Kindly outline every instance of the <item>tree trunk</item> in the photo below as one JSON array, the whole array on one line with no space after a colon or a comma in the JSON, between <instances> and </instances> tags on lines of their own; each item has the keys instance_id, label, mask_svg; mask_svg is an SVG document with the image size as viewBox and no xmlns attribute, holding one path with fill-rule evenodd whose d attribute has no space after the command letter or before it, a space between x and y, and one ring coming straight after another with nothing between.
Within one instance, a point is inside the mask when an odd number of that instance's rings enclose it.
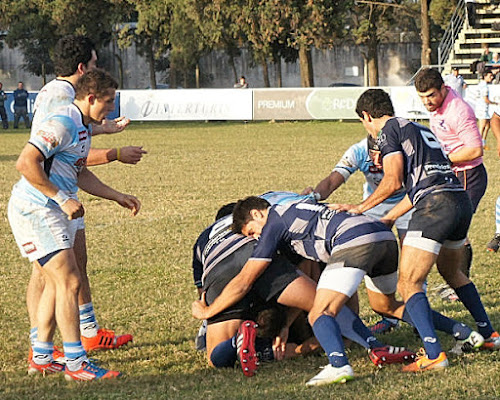
<instances>
[{"instance_id":1,"label":"tree trunk","mask_svg":"<svg viewBox=\"0 0 500 400\"><path fill-rule=\"evenodd\" d=\"M281 88L282 86L282 76L281 61L281 57L277 57L277 59L275 59L275 70L277 83L277 87Z\"/></svg>"},{"instance_id":2,"label":"tree trunk","mask_svg":"<svg viewBox=\"0 0 500 400\"><path fill-rule=\"evenodd\" d=\"M229 64L233 72L234 78L234 83L237 83L238 81L238 76L234 60L234 58L231 54L229 57Z\"/></svg>"},{"instance_id":3,"label":"tree trunk","mask_svg":"<svg viewBox=\"0 0 500 400\"><path fill-rule=\"evenodd\" d=\"M268 88L270 87L269 70L267 62L264 58L261 62L262 68L263 68L263 72L264 86Z\"/></svg>"},{"instance_id":4,"label":"tree trunk","mask_svg":"<svg viewBox=\"0 0 500 400\"><path fill-rule=\"evenodd\" d=\"M199 63L196 63L195 70L195 76L196 88L199 89L200 87L200 68Z\"/></svg>"},{"instance_id":5,"label":"tree trunk","mask_svg":"<svg viewBox=\"0 0 500 400\"><path fill-rule=\"evenodd\" d=\"M429 8L430 1L425 0L421 0L421 38L422 42L421 59L421 65L430 65L431 63L430 33Z\"/></svg>"},{"instance_id":6,"label":"tree trunk","mask_svg":"<svg viewBox=\"0 0 500 400\"><path fill-rule=\"evenodd\" d=\"M116 53L114 53L114 57L115 57L118 63L118 70L119 84L119 88L123 89L123 61L121 57Z\"/></svg>"},{"instance_id":7,"label":"tree trunk","mask_svg":"<svg viewBox=\"0 0 500 400\"><path fill-rule=\"evenodd\" d=\"M311 50L304 46L299 47L299 60L301 79L301 87L314 87L313 70L312 59L311 54Z\"/></svg>"},{"instance_id":8,"label":"tree trunk","mask_svg":"<svg viewBox=\"0 0 500 400\"><path fill-rule=\"evenodd\" d=\"M373 87L379 85L378 60L378 41L376 37L371 37L368 43L367 56L368 78L368 85Z\"/></svg>"},{"instance_id":9,"label":"tree trunk","mask_svg":"<svg viewBox=\"0 0 500 400\"><path fill-rule=\"evenodd\" d=\"M153 47L151 41L148 42L147 55L147 61L149 66L150 84L152 89L156 89L156 82L155 65L153 51Z\"/></svg>"},{"instance_id":10,"label":"tree trunk","mask_svg":"<svg viewBox=\"0 0 500 400\"><path fill-rule=\"evenodd\" d=\"M43 86L45 86L47 82L45 81L47 81L46 76L46 65L43 61L41 65L42 73L42 80Z\"/></svg>"}]
</instances>

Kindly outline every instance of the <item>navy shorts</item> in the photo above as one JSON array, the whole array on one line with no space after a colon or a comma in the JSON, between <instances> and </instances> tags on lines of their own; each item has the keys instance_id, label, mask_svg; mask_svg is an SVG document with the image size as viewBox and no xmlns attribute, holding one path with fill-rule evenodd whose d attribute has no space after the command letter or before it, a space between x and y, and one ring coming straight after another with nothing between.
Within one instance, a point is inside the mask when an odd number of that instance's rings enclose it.
<instances>
[{"instance_id":1,"label":"navy shorts","mask_svg":"<svg viewBox=\"0 0 500 400\"><path fill-rule=\"evenodd\" d=\"M485 193L487 186L487 173L483 163L471 169L462 171L456 172L456 175L462 184L472 203L473 213L475 213L479 203L481 199Z\"/></svg>"},{"instance_id":2,"label":"navy shorts","mask_svg":"<svg viewBox=\"0 0 500 400\"><path fill-rule=\"evenodd\" d=\"M278 298L287 286L300 276L296 266L289 261L283 256L277 256L274 257L271 263L262 274L254 283L251 290L242 300L218 314L207 320L209 324L234 319L255 319L256 314L260 309L264 303ZM218 297L225 287L241 270L252 253L256 243L250 242L231 254L219 263L215 269L206 277L204 288L206 294L205 298L208 306Z\"/></svg>"},{"instance_id":3,"label":"navy shorts","mask_svg":"<svg viewBox=\"0 0 500 400\"><path fill-rule=\"evenodd\" d=\"M441 191L443 192L432 193L427 195L417 202L415 206L415 210L410 221L407 235L404 244L411 241L419 238L428 239L438 243L443 244L447 241L454 242L462 240L466 238L472 217L472 205L469 197L465 191Z\"/></svg>"}]
</instances>

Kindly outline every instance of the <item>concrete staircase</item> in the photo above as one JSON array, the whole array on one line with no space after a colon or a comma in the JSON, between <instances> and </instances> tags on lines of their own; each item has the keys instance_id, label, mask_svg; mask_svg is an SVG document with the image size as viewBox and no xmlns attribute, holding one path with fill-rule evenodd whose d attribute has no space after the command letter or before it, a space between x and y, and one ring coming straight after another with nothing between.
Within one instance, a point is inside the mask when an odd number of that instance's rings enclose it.
<instances>
[{"instance_id":1,"label":"concrete staircase","mask_svg":"<svg viewBox=\"0 0 500 400\"><path fill-rule=\"evenodd\" d=\"M475 61L479 59L483 51L482 47L485 42L489 45L490 53L500 52L500 30L495 30L491 28L493 23L500 23L500 1L476 0L476 25L475 29L470 28L466 22L463 27L454 43L453 48L443 69L443 74L449 73L452 67L458 67L462 75L468 84L478 84L478 76L470 71L470 65Z\"/></svg>"}]
</instances>

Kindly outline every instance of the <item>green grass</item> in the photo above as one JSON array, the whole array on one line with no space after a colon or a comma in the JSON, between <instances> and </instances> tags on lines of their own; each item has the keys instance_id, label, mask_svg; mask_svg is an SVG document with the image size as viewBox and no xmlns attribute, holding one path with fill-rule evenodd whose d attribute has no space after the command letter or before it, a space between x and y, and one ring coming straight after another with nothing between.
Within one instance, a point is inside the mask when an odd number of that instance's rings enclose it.
<instances>
[{"instance_id":1,"label":"green grass","mask_svg":"<svg viewBox=\"0 0 500 400\"><path fill-rule=\"evenodd\" d=\"M357 379L347 385L309 389L303 384L328 362L323 355L263 366L254 378L245 378L240 370L215 370L207 367L203 354L194 351L193 339L200 323L190 316L190 305L196 294L191 275L191 251L198 234L211 222L216 211L222 204L269 190L299 191L326 176L346 149L364 136L361 124L332 122L301 122L297 123L135 123L121 135L95 137L94 147L114 147L127 144L143 145L149 153L136 167L113 163L107 166L94 167L93 171L105 182L118 189L139 196L143 207L139 215L133 218L116 204L83 194L81 198L85 206L90 276L98 320L103 327L134 334L135 344L124 349L93 354L104 366L121 370L125 378L115 381L79 384L65 382L62 376L32 377L26 373L29 328L24 296L30 272L29 261L20 257L7 221L6 208L12 185L20 178L13 165L28 137L27 130L0 132L0 241L1 245L0 282L0 398L78 399L317 399L416 399L429 398L460 399L500 399L500 353L483 352L452 359L450 368L443 372L412 376L401 374L398 365L375 369L362 349L352 348L349 354ZM500 189L497 153L490 149L485 156L490 185L474 219L470 234L475 251L473 276L495 326L500 329L498 255L485 252L485 245L494 234L494 205ZM357 174L332 197L332 201L355 202L361 199L362 174ZM388 343L416 348L421 345L408 326L383 337ZM472 325L472 319L459 304L448 304L431 296L432 307ZM361 294L361 315L368 324L378 319L367 307L365 294ZM445 350L454 345L449 337L440 336ZM431 287L441 282L435 270L429 279Z\"/></svg>"}]
</instances>

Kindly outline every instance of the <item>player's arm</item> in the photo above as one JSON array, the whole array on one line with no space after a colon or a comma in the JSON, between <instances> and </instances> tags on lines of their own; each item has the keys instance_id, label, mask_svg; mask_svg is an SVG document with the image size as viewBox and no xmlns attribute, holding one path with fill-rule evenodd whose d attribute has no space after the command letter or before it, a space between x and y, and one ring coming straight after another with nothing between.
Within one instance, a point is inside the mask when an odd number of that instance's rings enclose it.
<instances>
[{"instance_id":1,"label":"player's arm","mask_svg":"<svg viewBox=\"0 0 500 400\"><path fill-rule=\"evenodd\" d=\"M192 316L198 319L208 319L218 314L239 301L249 292L253 284L269 265L270 261L250 259L243 267L239 274L234 277L226 286L221 293L210 306L207 306L203 298L192 303Z\"/></svg>"},{"instance_id":2,"label":"player's arm","mask_svg":"<svg viewBox=\"0 0 500 400\"><path fill-rule=\"evenodd\" d=\"M330 196L334 191L344 183L345 183L345 179L340 173L336 171L332 171L329 176L328 176L318 183L318 185L313 189L312 187L308 187L300 194L308 194L312 192L316 193L320 196L318 200L324 200Z\"/></svg>"},{"instance_id":3,"label":"player's arm","mask_svg":"<svg viewBox=\"0 0 500 400\"><path fill-rule=\"evenodd\" d=\"M93 124L92 129L92 135L95 136L101 134L111 134L118 133L124 130L130 123L130 119L123 116L112 120L106 119L105 118L101 124Z\"/></svg>"},{"instance_id":4,"label":"player's arm","mask_svg":"<svg viewBox=\"0 0 500 400\"><path fill-rule=\"evenodd\" d=\"M83 167L78 176L78 187L86 192L95 196L115 201L116 202L123 207L131 210L134 216L139 212L141 205L140 201L134 196L119 192L100 181L94 174L85 167Z\"/></svg>"},{"instance_id":5,"label":"player's arm","mask_svg":"<svg viewBox=\"0 0 500 400\"><path fill-rule=\"evenodd\" d=\"M383 164L384 176L377 188L368 198L359 205L347 204L334 204L330 205L331 208L342 211L348 211L351 213L360 214L374 207L387 199L395 192L401 188L403 181L404 162L402 154L398 152L387 155L383 158Z\"/></svg>"},{"instance_id":6,"label":"player's arm","mask_svg":"<svg viewBox=\"0 0 500 400\"><path fill-rule=\"evenodd\" d=\"M449 121L450 126L464 145L461 149L448 155L449 160L453 163L469 162L483 155L483 148L481 135L477 126L477 121L474 112L469 107L462 110L465 115L461 118L457 118L453 120Z\"/></svg>"},{"instance_id":7,"label":"player's arm","mask_svg":"<svg viewBox=\"0 0 500 400\"><path fill-rule=\"evenodd\" d=\"M143 155L148 153L141 146L126 146L121 148L99 149L91 148L88 155L87 162L87 166L93 166L105 164L112 162L116 160L126 164L137 164L141 160Z\"/></svg>"},{"instance_id":8,"label":"player's arm","mask_svg":"<svg viewBox=\"0 0 500 400\"><path fill-rule=\"evenodd\" d=\"M492 117L490 121L491 129L496 139L497 145L497 151L499 158L500 156L500 115L495 112L494 112Z\"/></svg>"},{"instance_id":9,"label":"player's arm","mask_svg":"<svg viewBox=\"0 0 500 400\"><path fill-rule=\"evenodd\" d=\"M84 215L84 209L82 204L78 201L69 197L64 193L54 184L50 181L43 169L42 164L44 157L40 150L29 142L23 149L16 163L16 169L26 178L28 182L43 194L57 202L63 211L68 215L68 219L73 219L78 218Z\"/></svg>"},{"instance_id":10,"label":"player's arm","mask_svg":"<svg viewBox=\"0 0 500 400\"><path fill-rule=\"evenodd\" d=\"M390 210L381 220L384 223L390 227L392 227L397 219L398 218L403 215L411 209L413 208L413 205L407 194L403 199Z\"/></svg>"}]
</instances>

